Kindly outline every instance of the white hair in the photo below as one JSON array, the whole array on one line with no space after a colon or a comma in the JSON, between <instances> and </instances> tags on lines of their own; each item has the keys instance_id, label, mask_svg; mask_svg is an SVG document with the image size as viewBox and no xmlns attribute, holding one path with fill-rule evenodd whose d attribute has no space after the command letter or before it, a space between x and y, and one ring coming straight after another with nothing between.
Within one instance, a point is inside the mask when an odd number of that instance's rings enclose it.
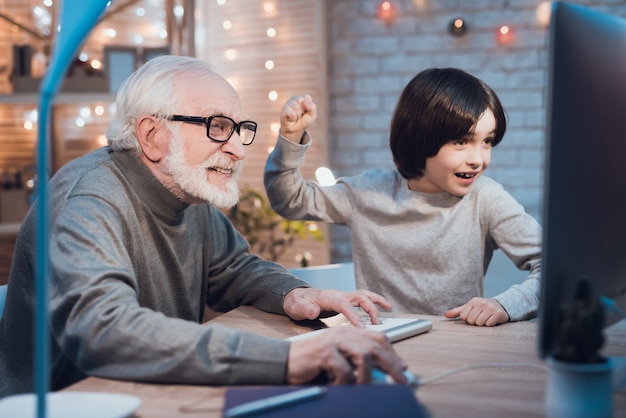
<instances>
[{"instance_id":1,"label":"white hair","mask_svg":"<svg viewBox=\"0 0 626 418\"><path fill-rule=\"evenodd\" d=\"M157 115L164 117L171 116L180 105L180 100L177 94L176 79L182 74L205 76L215 74L208 62L193 57L170 55L164 55L149 60L126 79L118 90L115 103L116 109L106 135L111 148L118 151L127 150L135 150L138 154L142 151L135 133L135 125L137 118L143 114Z\"/></svg>"}]
</instances>

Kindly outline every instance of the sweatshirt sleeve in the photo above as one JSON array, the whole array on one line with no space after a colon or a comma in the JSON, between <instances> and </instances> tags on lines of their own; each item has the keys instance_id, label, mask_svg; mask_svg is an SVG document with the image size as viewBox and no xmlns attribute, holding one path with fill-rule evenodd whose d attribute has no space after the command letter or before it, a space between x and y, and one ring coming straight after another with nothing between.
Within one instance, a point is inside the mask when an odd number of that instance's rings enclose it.
<instances>
[{"instance_id":1,"label":"sweatshirt sleeve","mask_svg":"<svg viewBox=\"0 0 626 418\"><path fill-rule=\"evenodd\" d=\"M482 213L486 218L490 236L496 244L512 261L519 269L529 271L527 278L521 283L514 285L494 298L506 309L511 321L516 321L530 319L537 316L539 307L541 287L541 250L542 230L540 225L533 217L526 213L523 207L507 192L498 184L494 182L486 200L490 204L483 206L486 210Z\"/></svg>"},{"instance_id":2,"label":"sweatshirt sleeve","mask_svg":"<svg viewBox=\"0 0 626 418\"><path fill-rule=\"evenodd\" d=\"M264 175L264 184L269 201L275 211L282 216L288 219L311 220L342 224L345 225L347 219L352 211L352 207L345 189L345 185L340 181L331 186L320 186L317 182L304 180L300 168L304 162L306 150L310 147L311 138L307 132L301 144L296 144L279 135L274 149L267 159Z\"/></svg>"}]
</instances>

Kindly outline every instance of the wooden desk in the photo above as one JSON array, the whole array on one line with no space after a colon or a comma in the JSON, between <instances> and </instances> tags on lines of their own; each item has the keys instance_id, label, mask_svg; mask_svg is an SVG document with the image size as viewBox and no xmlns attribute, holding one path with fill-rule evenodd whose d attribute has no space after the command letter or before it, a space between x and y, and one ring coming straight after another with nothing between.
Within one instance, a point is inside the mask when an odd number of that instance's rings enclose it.
<instances>
[{"instance_id":1,"label":"wooden desk","mask_svg":"<svg viewBox=\"0 0 626 418\"><path fill-rule=\"evenodd\" d=\"M416 392L417 399L427 407L434 417L495 417L544 417L543 402L547 373L543 368L513 365L522 363L545 364L538 359L536 338L537 322L524 322L510 323L491 328L470 326L460 321L451 321L435 316L419 316L433 320L433 329L428 333L393 344L397 351L409 364L412 371L421 378L427 378L453 369L481 363L508 363L509 367L471 369L422 386ZM67 388L74 391L105 391L132 394L142 398L142 403L134 418L221 417L225 387L144 384L89 378ZM279 338L284 338L307 331L284 317L265 313L249 307L242 307L212 320L215 322ZM622 321L609 329L606 334L605 354L610 355L626 355L626 321ZM626 389L614 394L615 417L626 417Z\"/></svg>"}]
</instances>

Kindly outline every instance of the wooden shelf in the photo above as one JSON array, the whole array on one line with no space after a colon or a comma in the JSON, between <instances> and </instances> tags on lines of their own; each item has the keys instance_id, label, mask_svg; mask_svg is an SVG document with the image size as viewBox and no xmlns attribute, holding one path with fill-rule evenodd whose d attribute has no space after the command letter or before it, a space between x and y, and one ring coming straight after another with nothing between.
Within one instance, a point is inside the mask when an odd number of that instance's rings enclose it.
<instances>
[{"instance_id":1,"label":"wooden shelf","mask_svg":"<svg viewBox=\"0 0 626 418\"><path fill-rule=\"evenodd\" d=\"M95 101L115 102L115 96L113 93L99 92L63 92L56 95L55 98L54 103L64 103L69 104L74 103L97 102ZM21 93L6 95L0 95L0 103L19 103L26 104L39 102L39 93L34 92L32 93Z\"/></svg>"}]
</instances>

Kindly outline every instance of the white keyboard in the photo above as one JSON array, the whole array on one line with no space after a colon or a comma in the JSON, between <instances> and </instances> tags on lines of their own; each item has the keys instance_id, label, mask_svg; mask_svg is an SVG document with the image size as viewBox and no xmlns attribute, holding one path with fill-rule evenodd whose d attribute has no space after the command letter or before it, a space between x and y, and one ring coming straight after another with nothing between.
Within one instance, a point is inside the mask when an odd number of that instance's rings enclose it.
<instances>
[{"instance_id":1,"label":"white keyboard","mask_svg":"<svg viewBox=\"0 0 626 418\"><path fill-rule=\"evenodd\" d=\"M371 330L384 332L392 343L404 339L427 332L432 328L432 321L428 320L411 317L380 317L380 324L371 324L369 317L364 317L360 320L365 328ZM342 316L344 320L338 321L337 320L325 321L328 327L287 338L292 341L306 339L327 331L332 327L341 326L345 326L352 325Z\"/></svg>"}]
</instances>

